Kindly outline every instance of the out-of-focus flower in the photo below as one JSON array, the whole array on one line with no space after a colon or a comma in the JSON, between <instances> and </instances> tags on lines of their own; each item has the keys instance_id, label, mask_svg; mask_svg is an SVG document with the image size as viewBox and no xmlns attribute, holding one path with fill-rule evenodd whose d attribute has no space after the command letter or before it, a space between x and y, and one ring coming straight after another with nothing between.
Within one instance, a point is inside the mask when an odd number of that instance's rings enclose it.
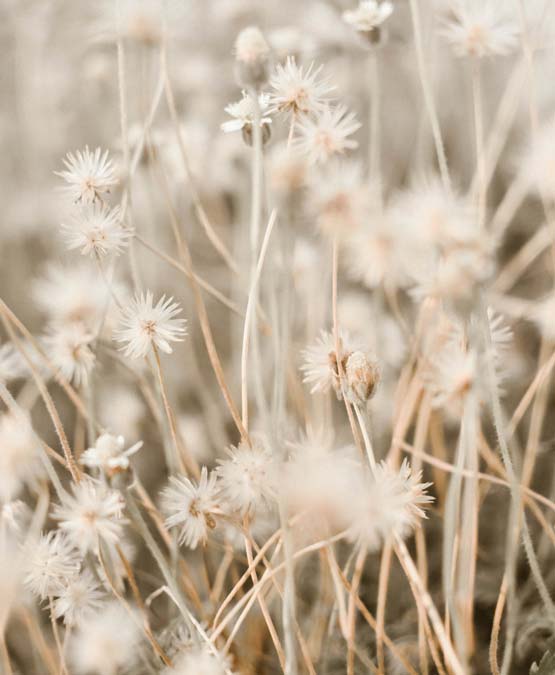
<instances>
[{"instance_id":1,"label":"out-of-focus flower","mask_svg":"<svg viewBox=\"0 0 555 675\"><path fill-rule=\"evenodd\" d=\"M229 114L233 119L221 124L221 129L226 133L238 131L246 131L252 134L252 126L256 115L255 104L252 97L244 90L241 101L229 104L225 108L225 112ZM260 94L258 97L258 104L260 111L260 125L263 131L263 137L269 133L265 128L272 123L271 117L263 115L268 110L269 98L268 94Z\"/></svg>"},{"instance_id":2,"label":"out-of-focus flower","mask_svg":"<svg viewBox=\"0 0 555 675\"><path fill-rule=\"evenodd\" d=\"M56 599L54 603L54 617L63 619L65 624L69 626L76 626L102 608L105 594L89 570L85 569L80 573L69 578L61 590L56 593Z\"/></svg>"},{"instance_id":3,"label":"out-of-focus flower","mask_svg":"<svg viewBox=\"0 0 555 675\"><path fill-rule=\"evenodd\" d=\"M314 63L304 70L302 66L297 66L295 57L288 57L284 65L278 64L275 71L270 80L272 91L270 98L271 110L276 112L290 114L294 116L317 113L329 102L329 95L335 88L329 81L319 78L323 66L321 66L314 70Z\"/></svg>"},{"instance_id":4,"label":"out-of-focus flower","mask_svg":"<svg viewBox=\"0 0 555 675\"><path fill-rule=\"evenodd\" d=\"M86 383L95 363L95 355L91 348L94 337L81 323L71 323L66 325L62 324L51 325L48 333L43 339L43 343L50 359L64 377L78 386Z\"/></svg>"},{"instance_id":5,"label":"out-of-focus flower","mask_svg":"<svg viewBox=\"0 0 555 675\"><path fill-rule=\"evenodd\" d=\"M6 384L25 375L25 367L21 355L13 344L9 342L0 345L0 383Z\"/></svg>"},{"instance_id":6,"label":"out-of-focus flower","mask_svg":"<svg viewBox=\"0 0 555 675\"><path fill-rule=\"evenodd\" d=\"M46 535L42 535L37 543L31 548L26 561L26 574L24 582L27 587L42 600L62 592L65 584L79 572L80 562L75 549L60 531L51 531Z\"/></svg>"},{"instance_id":7,"label":"out-of-focus flower","mask_svg":"<svg viewBox=\"0 0 555 675\"><path fill-rule=\"evenodd\" d=\"M85 150L74 153L68 153L64 163L66 169L55 173L66 181L67 185L64 189L71 197L76 202L90 203L100 199L118 183L112 160L108 158L108 150L103 152L99 147L92 153L86 145Z\"/></svg>"},{"instance_id":8,"label":"out-of-focus flower","mask_svg":"<svg viewBox=\"0 0 555 675\"><path fill-rule=\"evenodd\" d=\"M68 250L79 249L82 255L89 255L104 256L111 253L118 254L128 246L130 237L134 234L131 230L123 226L121 219L121 211L119 207L111 209L105 204L96 202L91 205L85 206L72 215L72 225L62 224L61 228Z\"/></svg>"},{"instance_id":9,"label":"out-of-focus flower","mask_svg":"<svg viewBox=\"0 0 555 675\"><path fill-rule=\"evenodd\" d=\"M383 543L395 535L405 539L426 515L423 508L433 501L433 497L425 493L432 483L421 483L421 472L414 474L406 458L398 471L383 461L375 467L374 474L366 486L354 495L352 516L353 520L350 530L350 538L362 544L370 551L378 550Z\"/></svg>"},{"instance_id":10,"label":"out-of-focus flower","mask_svg":"<svg viewBox=\"0 0 555 675\"><path fill-rule=\"evenodd\" d=\"M143 444L142 440L136 443L127 449L125 449L125 440L123 436L115 436L108 433L104 433L97 438L95 445L87 449L83 454L81 458L81 463L90 468L99 468L106 474L110 476L129 468L129 457L140 449Z\"/></svg>"},{"instance_id":11,"label":"out-of-focus flower","mask_svg":"<svg viewBox=\"0 0 555 675\"><path fill-rule=\"evenodd\" d=\"M500 55L505 55L515 50L518 45L519 28L516 17L512 16L506 5L495 0L450 0L446 9L450 12L451 18L446 21L442 33L445 38L451 45L456 55L462 57L467 56L479 58Z\"/></svg>"},{"instance_id":12,"label":"out-of-focus flower","mask_svg":"<svg viewBox=\"0 0 555 675\"><path fill-rule=\"evenodd\" d=\"M371 213L371 207L374 201L372 190L363 179L361 163L335 159L325 164L320 171L315 172L310 184L309 203L309 210L316 216L316 225L322 233L333 238L337 236L340 241L352 234L364 225Z\"/></svg>"},{"instance_id":13,"label":"out-of-focus flower","mask_svg":"<svg viewBox=\"0 0 555 675\"><path fill-rule=\"evenodd\" d=\"M305 116L299 122L297 128L298 135L293 142L300 152L305 154L312 163L323 163L335 155L340 155L358 146L357 142L349 138L354 133L362 126L356 119L355 113L347 111L346 107L341 104L335 107L325 106L316 119Z\"/></svg>"},{"instance_id":14,"label":"out-of-focus flower","mask_svg":"<svg viewBox=\"0 0 555 675\"><path fill-rule=\"evenodd\" d=\"M217 478L214 472L209 476L206 467L202 467L200 479L197 485L186 477L170 476L169 484L162 493L162 509L167 516L166 527L180 527L179 542L193 549L197 547L199 542L204 543L207 539L209 530L215 528L216 524L214 515L218 510L217 487Z\"/></svg>"},{"instance_id":15,"label":"out-of-focus flower","mask_svg":"<svg viewBox=\"0 0 555 675\"><path fill-rule=\"evenodd\" d=\"M359 32L365 34L372 34L377 32L382 24L393 14L394 5L386 0L380 2L375 0L361 0L357 8L353 10L344 11L342 15L344 21Z\"/></svg>"},{"instance_id":16,"label":"out-of-focus flower","mask_svg":"<svg viewBox=\"0 0 555 675\"><path fill-rule=\"evenodd\" d=\"M65 532L69 540L84 554L89 551L97 552L100 540L104 540L109 543L116 543L122 538L123 527L126 522L122 517L124 502L121 494L88 477L84 477L78 485L73 486L73 495L66 495L62 503L55 506L53 517L59 521L61 530Z\"/></svg>"},{"instance_id":17,"label":"out-of-focus flower","mask_svg":"<svg viewBox=\"0 0 555 675\"><path fill-rule=\"evenodd\" d=\"M134 301L122 311L121 328L114 333L116 341L124 343L121 349L127 357L138 358L146 356L153 346L168 354L173 352L169 342L176 341L182 341L186 333L185 320L174 318L182 311L178 304L173 302L173 298L164 296L154 306L152 292L148 291L135 297Z\"/></svg>"},{"instance_id":18,"label":"out-of-focus flower","mask_svg":"<svg viewBox=\"0 0 555 675\"><path fill-rule=\"evenodd\" d=\"M555 120L544 125L534 137L531 143L518 156L518 161L521 172L531 191L547 199L555 200Z\"/></svg>"},{"instance_id":19,"label":"out-of-focus flower","mask_svg":"<svg viewBox=\"0 0 555 675\"><path fill-rule=\"evenodd\" d=\"M268 71L270 55L270 48L260 29L255 26L249 26L240 32L235 42L235 53L237 78L242 87L258 89L265 84L268 78Z\"/></svg>"},{"instance_id":20,"label":"out-of-focus flower","mask_svg":"<svg viewBox=\"0 0 555 675\"><path fill-rule=\"evenodd\" d=\"M204 646L199 647L192 647L177 655L172 666L164 668L160 675L224 675L230 671L230 664L228 659L218 654L218 657Z\"/></svg>"},{"instance_id":21,"label":"out-of-focus flower","mask_svg":"<svg viewBox=\"0 0 555 675\"><path fill-rule=\"evenodd\" d=\"M116 429L127 439L136 440L139 435L140 424L145 417L145 403L133 388L106 380L100 390L98 405L98 417L103 429Z\"/></svg>"},{"instance_id":22,"label":"out-of-focus flower","mask_svg":"<svg viewBox=\"0 0 555 675\"><path fill-rule=\"evenodd\" d=\"M0 416L0 501L9 501L14 498L25 485L33 484L36 479L42 475L43 471L38 448L38 443L30 423L26 418L6 413Z\"/></svg>"},{"instance_id":23,"label":"out-of-focus flower","mask_svg":"<svg viewBox=\"0 0 555 675\"><path fill-rule=\"evenodd\" d=\"M72 633L69 648L71 671L79 675L116 675L122 668L131 669L138 659L139 649L142 638L141 619L139 612L133 608L134 618L129 615L128 610L118 601L112 601L105 604L100 611L91 614L78 624L76 631Z\"/></svg>"},{"instance_id":24,"label":"out-of-focus flower","mask_svg":"<svg viewBox=\"0 0 555 675\"><path fill-rule=\"evenodd\" d=\"M275 497L276 464L267 448L262 442L254 441L253 448L243 442L238 445L227 450L228 459L220 460L216 472L220 480L221 497L219 502L223 510L236 511L242 514L253 514L259 509L267 508Z\"/></svg>"}]
</instances>

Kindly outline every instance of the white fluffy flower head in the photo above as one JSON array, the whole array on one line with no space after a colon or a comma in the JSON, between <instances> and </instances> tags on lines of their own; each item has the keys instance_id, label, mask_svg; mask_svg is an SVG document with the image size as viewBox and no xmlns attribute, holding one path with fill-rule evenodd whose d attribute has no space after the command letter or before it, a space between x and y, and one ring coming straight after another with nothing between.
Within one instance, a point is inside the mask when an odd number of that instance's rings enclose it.
<instances>
[{"instance_id":1,"label":"white fluffy flower head","mask_svg":"<svg viewBox=\"0 0 555 675\"><path fill-rule=\"evenodd\" d=\"M197 547L199 542L204 543L207 539L209 530L213 529L217 526L213 515L218 512L217 485L217 478L215 473L208 475L207 467L202 467L201 474L198 484L183 476L170 476L169 484L162 493L162 510L167 515L166 527L180 527L179 542L193 549Z\"/></svg>"},{"instance_id":2,"label":"white fluffy flower head","mask_svg":"<svg viewBox=\"0 0 555 675\"><path fill-rule=\"evenodd\" d=\"M73 626L85 620L102 607L105 595L90 571L86 569L80 573L69 578L61 590L56 593L57 597L54 603L54 617L63 619L65 624Z\"/></svg>"},{"instance_id":3,"label":"white fluffy flower head","mask_svg":"<svg viewBox=\"0 0 555 675\"><path fill-rule=\"evenodd\" d=\"M243 130L252 126L256 114L255 105L252 97L245 91L243 91L241 100L228 104L225 108L225 112L233 118L233 119L221 124L221 129L226 133ZM269 95L261 93L258 97L258 104L260 111L260 127L271 124L271 117L263 115L268 110L269 100Z\"/></svg>"},{"instance_id":4,"label":"white fluffy flower head","mask_svg":"<svg viewBox=\"0 0 555 675\"><path fill-rule=\"evenodd\" d=\"M185 320L174 318L182 311L178 304L173 302L173 298L164 296L154 305L152 292L148 291L138 295L130 305L124 310L121 320L121 328L115 332L115 340L124 343L121 349L127 357L138 358L146 356L151 348L155 347L168 354L172 353L171 341L181 341L186 334Z\"/></svg>"},{"instance_id":5,"label":"white fluffy flower head","mask_svg":"<svg viewBox=\"0 0 555 675\"><path fill-rule=\"evenodd\" d=\"M376 0L360 0L358 7L354 10L348 10L344 12L342 16L344 21L355 28L358 32L369 32L379 27L392 15L394 7L392 3L385 0L379 2Z\"/></svg>"},{"instance_id":6,"label":"white fluffy flower head","mask_svg":"<svg viewBox=\"0 0 555 675\"><path fill-rule=\"evenodd\" d=\"M79 572L80 563L77 552L61 532L50 531L47 535L42 535L37 543L32 548L26 563L26 574L24 582L29 589L43 600L62 592L65 584Z\"/></svg>"},{"instance_id":7,"label":"white fluffy flower head","mask_svg":"<svg viewBox=\"0 0 555 675\"><path fill-rule=\"evenodd\" d=\"M116 436L108 433L104 433L97 438L95 445L87 449L83 454L81 458L81 463L90 468L100 468L107 476L112 476L129 468L129 457L140 449L143 445L142 441L136 443L127 449L125 449L125 440L123 436Z\"/></svg>"},{"instance_id":8,"label":"white fluffy flower head","mask_svg":"<svg viewBox=\"0 0 555 675\"><path fill-rule=\"evenodd\" d=\"M301 153L305 154L312 163L322 163L334 156L343 154L347 151L357 147L358 143L349 137L361 127L353 112L349 112L345 106L339 105L334 107L326 105L315 120L305 115L298 124L298 136L295 140L295 145Z\"/></svg>"},{"instance_id":9,"label":"white fluffy flower head","mask_svg":"<svg viewBox=\"0 0 555 675\"><path fill-rule=\"evenodd\" d=\"M274 73L270 80L270 85L272 92L270 99L271 109L281 113L286 113L296 116L300 114L312 114L322 109L329 100L329 94L336 88L327 81L320 78L322 66L314 70L314 62L305 69L297 65L294 57L288 56L285 65L278 64Z\"/></svg>"},{"instance_id":10,"label":"white fluffy flower head","mask_svg":"<svg viewBox=\"0 0 555 675\"><path fill-rule=\"evenodd\" d=\"M69 250L79 249L82 255L104 256L111 253L118 254L128 246L132 231L124 227L121 218L121 211L119 207L111 209L105 204L97 202L84 206L72 215L72 224L62 224L61 229L67 246Z\"/></svg>"},{"instance_id":11,"label":"white fluffy flower head","mask_svg":"<svg viewBox=\"0 0 555 675\"><path fill-rule=\"evenodd\" d=\"M123 497L118 492L111 490L101 483L86 477L73 487L73 495L67 495L61 504L56 506L54 512L54 518L58 520L60 529L64 531L71 542L84 554L88 551L94 552L98 550L99 538L109 543L115 543L121 541L125 520L121 517L124 504Z\"/></svg>"},{"instance_id":12,"label":"white fluffy flower head","mask_svg":"<svg viewBox=\"0 0 555 675\"><path fill-rule=\"evenodd\" d=\"M87 145L83 151L79 150L74 154L69 152L63 161L66 169L55 173L66 181L67 185L64 189L75 202L91 203L101 198L117 184L116 174L112 161L108 156L108 150L103 152L99 147L92 153Z\"/></svg>"},{"instance_id":13,"label":"white fluffy flower head","mask_svg":"<svg viewBox=\"0 0 555 675\"><path fill-rule=\"evenodd\" d=\"M48 333L43 340L44 344L48 351L49 357L65 378L78 386L87 382L95 363L95 355L91 348L94 337L81 322L66 324L56 324L51 326Z\"/></svg>"}]
</instances>

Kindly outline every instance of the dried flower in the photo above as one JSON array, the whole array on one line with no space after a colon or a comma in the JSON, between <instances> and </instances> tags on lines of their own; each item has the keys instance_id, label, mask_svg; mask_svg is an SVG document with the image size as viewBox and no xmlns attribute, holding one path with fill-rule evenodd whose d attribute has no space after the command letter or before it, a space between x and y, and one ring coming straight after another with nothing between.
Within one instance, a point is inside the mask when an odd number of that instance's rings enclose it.
<instances>
[{"instance_id":1,"label":"dried flower","mask_svg":"<svg viewBox=\"0 0 555 675\"><path fill-rule=\"evenodd\" d=\"M380 1L372 0L360 0L358 7L354 10L350 10L344 11L342 16L344 21L360 33L368 37L371 43L375 44L380 41L381 35L381 25L392 15L394 7L392 3L385 0Z\"/></svg>"},{"instance_id":2,"label":"dried flower","mask_svg":"<svg viewBox=\"0 0 555 675\"><path fill-rule=\"evenodd\" d=\"M50 531L47 535L41 535L40 539L32 548L26 563L26 575L23 583L42 600L55 595L63 590L65 584L78 573L80 566L80 561L74 548L61 532Z\"/></svg>"},{"instance_id":3,"label":"dried flower","mask_svg":"<svg viewBox=\"0 0 555 675\"><path fill-rule=\"evenodd\" d=\"M318 79L323 67L321 66L313 71L313 62L306 70L297 65L294 57L288 57L284 65L278 64L275 72L270 80L270 86L273 90L270 99L270 103L272 111L289 114L293 116L318 113L329 101L329 95L335 88L326 80Z\"/></svg>"},{"instance_id":4,"label":"dried flower","mask_svg":"<svg viewBox=\"0 0 555 675\"><path fill-rule=\"evenodd\" d=\"M108 150L103 152L99 147L92 153L86 145L85 150L74 153L68 153L66 159L63 160L66 170L54 172L69 184L63 189L70 195L74 202L90 203L102 198L104 194L108 193L118 183L112 161L108 156Z\"/></svg>"},{"instance_id":5,"label":"dried flower","mask_svg":"<svg viewBox=\"0 0 555 675\"><path fill-rule=\"evenodd\" d=\"M72 225L62 224L61 228L69 250L80 249L81 255L89 255L104 256L108 254L119 254L128 244L133 232L124 226L121 220L121 211L119 207L111 209L105 204L97 202L84 206L72 216Z\"/></svg>"},{"instance_id":6,"label":"dried flower","mask_svg":"<svg viewBox=\"0 0 555 675\"><path fill-rule=\"evenodd\" d=\"M316 119L305 116L299 121L297 129L299 134L294 143L300 152L306 154L310 161L314 163L324 162L336 155L344 154L346 150L357 148L358 143L348 137L358 130L361 126L353 112L349 112L342 104L332 108L328 104L320 113Z\"/></svg>"},{"instance_id":7,"label":"dried flower","mask_svg":"<svg viewBox=\"0 0 555 675\"><path fill-rule=\"evenodd\" d=\"M249 26L241 31L238 36L235 43L236 71L238 80L241 86L258 89L265 84L268 78L268 72L270 53L270 49L260 29L254 26Z\"/></svg>"},{"instance_id":8,"label":"dried flower","mask_svg":"<svg viewBox=\"0 0 555 675\"><path fill-rule=\"evenodd\" d=\"M168 354L173 351L169 343L173 341L181 341L186 334L185 320L174 318L182 311L178 304L173 302L173 298L164 296L154 306L152 292L148 291L135 297L134 301L122 311L121 328L115 332L115 339L125 344L120 348L126 355L136 359L147 355L151 347L155 347Z\"/></svg>"},{"instance_id":9,"label":"dried flower","mask_svg":"<svg viewBox=\"0 0 555 675\"><path fill-rule=\"evenodd\" d=\"M104 433L98 437L94 446L87 449L83 454L81 458L81 463L90 468L100 468L106 475L111 476L129 468L129 457L136 452L142 447L143 443L141 440L125 450L125 441L123 436L115 436L108 433Z\"/></svg>"},{"instance_id":10,"label":"dried flower","mask_svg":"<svg viewBox=\"0 0 555 675\"><path fill-rule=\"evenodd\" d=\"M56 593L57 597L54 603L54 617L63 619L65 624L69 626L79 625L88 618L103 607L106 595L89 570L85 569L80 574L70 577L66 582L61 590Z\"/></svg>"},{"instance_id":11,"label":"dried flower","mask_svg":"<svg viewBox=\"0 0 555 675\"><path fill-rule=\"evenodd\" d=\"M179 542L193 549L197 547L198 543L206 541L210 529L214 529L216 525L214 515L218 510L217 489L217 476L213 473L209 476L206 467L202 467L201 474L198 484L194 483L186 477L171 476L169 485L165 488L162 494L162 509L167 514L166 527L180 527Z\"/></svg>"},{"instance_id":12,"label":"dried flower","mask_svg":"<svg viewBox=\"0 0 555 675\"><path fill-rule=\"evenodd\" d=\"M66 379L72 381L78 386L87 382L95 363L95 355L91 348L94 337L81 323L72 323L65 325L51 325L48 333L43 339L43 343L51 361Z\"/></svg>"}]
</instances>

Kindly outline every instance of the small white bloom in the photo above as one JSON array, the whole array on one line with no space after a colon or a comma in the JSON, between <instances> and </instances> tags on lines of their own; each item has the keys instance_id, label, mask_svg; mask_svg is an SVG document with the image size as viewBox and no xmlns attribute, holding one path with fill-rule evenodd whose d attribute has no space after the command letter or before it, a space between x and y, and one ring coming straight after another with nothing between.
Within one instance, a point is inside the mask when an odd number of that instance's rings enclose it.
<instances>
[{"instance_id":1,"label":"small white bloom","mask_svg":"<svg viewBox=\"0 0 555 675\"><path fill-rule=\"evenodd\" d=\"M325 106L316 119L305 116L299 121L297 129L299 135L294 142L295 147L302 153L306 154L310 161L316 163L324 162L334 155L343 154L348 150L356 148L359 144L348 137L358 130L361 126L353 112L348 112L345 106L339 105L335 107Z\"/></svg>"},{"instance_id":2,"label":"small white bloom","mask_svg":"<svg viewBox=\"0 0 555 675\"><path fill-rule=\"evenodd\" d=\"M128 610L118 601L112 601L105 604L100 611L93 613L80 622L76 631L72 633L69 648L71 672L77 675L115 675L121 672L123 668L130 670L138 660L142 638L142 620L138 610L133 609L134 618L130 616Z\"/></svg>"},{"instance_id":3,"label":"small white bloom","mask_svg":"<svg viewBox=\"0 0 555 675\"><path fill-rule=\"evenodd\" d=\"M207 539L209 529L215 529L216 523L213 514L218 511L217 489L217 478L214 472L209 476L206 467L202 467L199 483L197 484L185 477L170 476L169 484L162 493L162 509L167 516L166 527L180 527L179 542L193 549L197 547L199 542L204 543Z\"/></svg>"},{"instance_id":4,"label":"small white bloom","mask_svg":"<svg viewBox=\"0 0 555 675\"><path fill-rule=\"evenodd\" d=\"M123 526L126 522L122 517L124 502L122 495L85 476L78 485L73 486L73 496L67 495L61 504L55 507L53 517L60 522L59 528L64 531L75 546L84 554L88 551L97 552L100 538L109 543L115 543L121 540L123 532Z\"/></svg>"},{"instance_id":5,"label":"small white bloom","mask_svg":"<svg viewBox=\"0 0 555 675\"><path fill-rule=\"evenodd\" d=\"M358 7L354 10L350 10L344 11L342 16L344 21L355 28L358 32L369 32L377 28L387 20L392 13L394 8L392 3L385 0L379 2L375 0L361 0Z\"/></svg>"},{"instance_id":6,"label":"small white bloom","mask_svg":"<svg viewBox=\"0 0 555 675\"><path fill-rule=\"evenodd\" d=\"M153 346L168 354L172 353L172 349L169 343L173 341L181 341L186 334L185 320L174 318L182 311L178 304L173 302L173 298L164 296L154 306L152 293L148 291L137 296L130 306L124 310L121 320L121 328L115 332L115 340L124 344L121 348L127 357L138 358L146 356Z\"/></svg>"},{"instance_id":7,"label":"small white bloom","mask_svg":"<svg viewBox=\"0 0 555 675\"><path fill-rule=\"evenodd\" d=\"M79 574L68 579L61 590L56 593L57 597L54 603L54 617L63 619L66 625L74 626L80 623L96 611L102 608L105 594L89 570L85 569Z\"/></svg>"},{"instance_id":8,"label":"small white bloom","mask_svg":"<svg viewBox=\"0 0 555 675\"><path fill-rule=\"evenodd\" d=\"M234 119L221 124L221 129L226 133L243 130L244 128L252 126L256 113L253 99L246 91L242 91L242 100L227 105L224 110ZM258 97L258 102L261 117L260 122L260 126L269 125L272 121L270 117L263 115L268 108L269 102L269 94L260 94Z\"/></svg>"},{"instance_id":9,"label":"small white bloom","mask_svg":"<svg viewBox=\"0 0 555 675\"><path fill-rule=\"evenodd\" d=\"M108 150L103 152L99 147L92 153L86 145L85 150L74 153L68 153L66 159L63 160L66 169L55 173L66 181L67 185L64 189L72 198L76 202L92 203L111 190L118 183L112 160L108 158Z\"/></svg>"},{"instance_id":10,"label":"small white bloom","mask_svg":"<svg viewBox=\"0 0 555 675\"><path fill-rule=\"evenodd\" d=\"M270 85L273 91L270 97L270 104L273 111L294 115L315 113L323 108L329 100L329 94L336 88L327 81L319 78L323 66L313 70L314 62L305 71L302 66L297 65L294 57L288 56L285 65L278 64L275 72L270 81Z\"/></svg>"},{"instance_id":11,"label":"small white bloom","mask_svg":"<svg viewBox=\"0 0 555 675\"><path fill-rule=\"evenodd\" d=\"M314 344L301 351L303 362L300 369L303 373L303 381L311 386L310 393L327 393L332 387L340 399L341 397L341 384L339 378L338 360L341 362L342 370L344 374L348 357L359 347L347 332L340 329L338 338L340 355L338 359L335 340L333 333L322 330Z\"/></svg>"},{"instance_id":12,"label":"small white bloom","mask_svg":"<svg viewBox=\"0 0 555 675\"><path fill-rule=\"evenodd\" d=\"M498 55L505 55L515 50L518 44L519 27L515 17L511 16L505 4L496 0L452 0L448 4L452 18L447 21L442 32L444 37L451 45L456 55L461 57L468 56L479 58Z\"/></svg>"},{"instance_id":13,"label":"small white bloom","mask_svg":"<svg viewBox=\"0 0 555 675\"><path fill-rule=\"evenodd\" d=\"M204 646L199 647L193 647L179 654L175 657L173 665L162 670L161 675L225 675L229 670L230 665L228 659L220 655L216 656Z\"/></svg>"},{"instance_id":14,"label":"small white bloom","mask_svg":"<svg viewBox=\"0 0 555 675\"><path fill-rule=\"evenodd\" d=\"M376 466L374 475L368 484L363 485L360 491L354 495L352 516L353 520L350 530L350 538L365 545L369 551L376 551L387 540L394 535L405 539L426 515L423 508L433 501L433 497L426 494L426 490L432 483L421 483L421 471L414 475L406 458L398 471L383 462Z\"/></svg>"},{"instance_id":15,"label":"small white bloom","mask_svg":"<svg viewBox=\"0 0 555 675\"><path fill-rule=\"evenodd\" d=\"M242 514L253 513L258 509L267 507L275 497L276 492L275 477L275 463L269 451L263 444L258 442L252 447L243 442L236 447L233 447L226 451L229 456L227 460L218 460L219 465L216 471L220 479L221 495L221 506Z\"/></svg>"},{"instance_id":16,"label":"small white bloom","mask_svg":"<svg viewBox=\"0 0 555 675\"><path fill-rule=\"evenodd\" d=\"M72 215L72 224L68 225L62 223L61 227L68 249L80 249L81 255L89 255L104 256L111 253L118 254L129 244L129 240L133 233L130 229L125 228L121 220L121 211L119 207L111 209L105 204L96 202L84 206Z\"/></svg>"},{"instance_id":17,"label":"small white bloom","mask_svg":"<svg viewBox=\"0 0 555 675\"><path fill-rule=\"evenodd\" d=\"M81 323L52 325L47 335L42 339L50 359L64 377L78 386L87 382L95 363L95 355L91 348L94 337Z\"/></svg>"},{"instance_id":18,"label":"small white bloom","mask_svg":"<svg viewBox=\"0 0 555 675\"><path fill-rule=\"evenodd\" d=\"M38 443L29 421L22 417L16 416L9 413L0 415L0 501L8 501L14 498L24 486L32 484L44 472L40 459Z\"/></svg>"},{"instance_id":19,"label":"small white bloom","mask_svg":"<svg viewBox=\"0 0 555 675\"><path fill-rule=\"evenodd\" d=\"M30 550L26 562L26 574L24 582L27 587L41 599L45 599L61 592L68 581L79 572L80 561L74 548L61 532L50 531L47 535L41 535L40 539Z\"/></svg>"},{"instance_id":20,"label":"small white bloom","mask_svg":"<svg viewBox=\"0 0 555 675\"><path fill-rule=\"evenodd\" d=\"M0 345L0 383L6 384L25 375L26 369L22 358L19 352L13 344L9 342Z\"/></svg>"},{"instance_id":21,"label":"small white bloom","mask_svg":"<svg viewBox=\"0 0 555 675\"><path fill-rule=\"evenodd\" d=\"M129 467L129 457L140 449L143 445L142 441L136 443L127 449L125 449L125 440L123 436L115 436L106 432L98 437L94 446L87 449L83 454L81 458L81 463L90 468L98 468L108 475L112 475L121 471L126 471Z\"/></svg>"}]
</instances>

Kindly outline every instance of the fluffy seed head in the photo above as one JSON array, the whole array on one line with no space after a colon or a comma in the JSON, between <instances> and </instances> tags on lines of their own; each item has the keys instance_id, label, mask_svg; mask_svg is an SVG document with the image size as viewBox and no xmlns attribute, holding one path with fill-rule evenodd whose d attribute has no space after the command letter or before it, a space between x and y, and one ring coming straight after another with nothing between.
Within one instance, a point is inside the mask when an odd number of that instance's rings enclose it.
<instances>
[{"instance_id":1,"label":"fluffy seed head","mask_svg":"<svg viewBox=\"0 0 555 675\"><path fill-rule=\"evenodd\" d=\"M27 587L42 600L60 593L71 578L79 572L80 562L76 551L62 533L52 531L45 535L41 535L40 539L32 548L26 564L26 574L24 582Z\"/></svg>"},{"instance_id":2,"label":"fluffy seed head","mask_svg":"<svg viewBox=\"0 0 555 675\"><path fill-rule=\"evenodd\" d=\"M74 154L69 152L63 161L66 169L55 173L66 181L67 185L63 189L71 197L74 202L90 203L100 199L114 187L117 183L116 173L111 159L109 159L107 150L103 152L99 147L92 153L87 145L83 151L79 150Z\"/></svg>"}]
</instances>

